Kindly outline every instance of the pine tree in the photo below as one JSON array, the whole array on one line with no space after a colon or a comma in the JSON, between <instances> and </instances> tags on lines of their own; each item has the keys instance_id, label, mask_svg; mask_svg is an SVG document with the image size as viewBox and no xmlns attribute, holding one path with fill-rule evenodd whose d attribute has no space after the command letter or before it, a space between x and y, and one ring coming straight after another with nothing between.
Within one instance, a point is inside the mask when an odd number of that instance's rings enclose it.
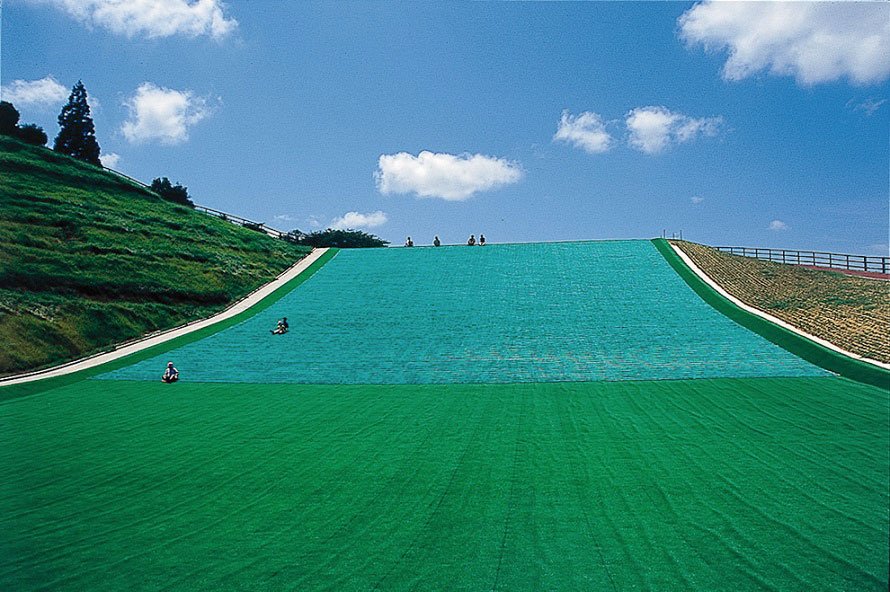
<instances>
[{"instance_id":1,"label":"pine tree","mask_svg":"<svg viewBox=\"0 0 890 592\"><path fill-rule=\"evenodd\" d=\"M93 164L101 166L99 157L100 153L100 148L95 137L95 130L87 100L87 94L82 82L78 81L73 88L67 104L63 107L58 119L60 130L55 140L53 150Z\"/></svg>"}]
</instances>

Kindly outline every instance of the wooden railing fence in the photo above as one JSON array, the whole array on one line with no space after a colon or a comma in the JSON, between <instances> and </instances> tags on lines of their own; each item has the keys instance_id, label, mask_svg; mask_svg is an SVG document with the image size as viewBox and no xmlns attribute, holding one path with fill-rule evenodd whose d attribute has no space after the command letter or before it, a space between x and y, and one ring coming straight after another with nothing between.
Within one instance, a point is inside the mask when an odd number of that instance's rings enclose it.
<instances>
[{"instance_id":1,"label":"wooden railing fence","mask_svg":"<svg viewBox=\"0 0 890 592\"><path fill-rule=\"evenodd\" d=\"M890 257L848 254L814 251L807 251L784 249L760 248L729 246L716 246L715 249L727 253L782 263L839 269L887 274L890 273Z\"/></svg>"}]
</instances>

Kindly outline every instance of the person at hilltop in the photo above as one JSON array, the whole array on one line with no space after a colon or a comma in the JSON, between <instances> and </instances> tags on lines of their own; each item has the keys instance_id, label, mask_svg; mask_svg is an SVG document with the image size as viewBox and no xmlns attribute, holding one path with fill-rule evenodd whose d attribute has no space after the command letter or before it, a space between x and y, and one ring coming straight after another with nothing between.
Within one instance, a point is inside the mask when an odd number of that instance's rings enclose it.
<instances>
[{"instance_id":1,"label":"person at hilltop","mask_svg":"<svg viewBox=\"0 0 890 592\"><path fill-rule=\"evenodd\" d=\"M282 318L282 319L278 321L277 328L273 330L270 330L271 333L280 335L288 332L289 328L286 316Z\"/></svg>"},{"instance_id":2,"label":"person at hilltop","mask_svg":"<svg viewBox=\"0 0 890 592\"><path fill-rule=\"evenodd\" d=\"M438 236L435 236L434 239L433 244L436 248L437 247L441 246L441 242Z\"/></svg>"},{"instance_id":3,"label":"person at hilltop","mask_svg":"<svg viewBox=\"0 0 890 592\"><path fill-rule=\"evenodd\" d=\"M470 238L468 240L467 245L469 246L473 246L476 244L476 240L474 235L471 234Z\"/></svg>"},{"instance_id":4,"label":"person at hilltop","mask_svg":"<svg viewBox=\"0 0 890 592\"><path fill-rule=\"evenodd\" d=\"M485 235L480 234L479 240L479 244L480 246L484 246L486 244L486 240L484 236Z\"/></svg>"},{"instance_id":5,"label":"person at hilltop","mask_svg":"<svg viewBox=\"0 0 890 592\"><path fill-rule=\"evenodd\" d=\"M413 247L414 245L414 243L410 236L408 236L406 241L405 243L405 247Z\"/></svg>"},{"instance_id":6,"label":"person at hilltop","mask_svg":"<svg viewBox=\"0 0 890 592\"><path fill-rule=\"evenodd\" d=\"M177 381L179 373L175 367L172 361L169 361L166 369L162 377L162 382L167 383L172 383Z\"/></svg>"}]
</instances>

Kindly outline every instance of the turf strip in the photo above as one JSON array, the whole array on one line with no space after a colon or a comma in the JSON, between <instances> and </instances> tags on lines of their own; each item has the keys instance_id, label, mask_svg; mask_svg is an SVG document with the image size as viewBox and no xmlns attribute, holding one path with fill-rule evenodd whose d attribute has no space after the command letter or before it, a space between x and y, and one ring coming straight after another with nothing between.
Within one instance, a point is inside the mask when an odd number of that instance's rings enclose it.
<instances>
[{"instance_id":1,"label":"turf strip","mask_svg":"<svg viewBox=\"0 0 890 592\"><path fill-rule=\"evenodd\" d=\"M351 386L158 383L86 380L0 404L0 590L545 590L886 590L888 585L888 472L890 441L887 391L844 379L809 377L538 384Z\"/></svg>"}]
</instances>

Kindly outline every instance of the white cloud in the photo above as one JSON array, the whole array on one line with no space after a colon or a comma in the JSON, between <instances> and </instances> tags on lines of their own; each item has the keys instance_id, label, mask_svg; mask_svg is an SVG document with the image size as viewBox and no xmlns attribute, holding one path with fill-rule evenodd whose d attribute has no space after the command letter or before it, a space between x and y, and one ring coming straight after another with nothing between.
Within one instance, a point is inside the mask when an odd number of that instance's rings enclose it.
<instances>
[{"instance_id":1,"label":"white cloud","mask_svg":"<svg viewBox=\"0 0 890 592\"><path fill-rule=\"evenodd\" d=\"M861 112L870 117L884 104L888 101L885 99L877 100L873 97L869 97L859 103L855 103L854 99L849 100L846 105L847 108L851 108L855 112Z\"/></svg>"},{"instance_id":2,"label":"white cloud","mask_svg":"<svg viewBox=\"0 0 890 592\"><path fill-rule=\"evenodd\" d=\"M20 80L14 80L10 84L0 87L0 98L19 106L55 106L63 104L69 96L69 90L58 82L54 77L48 75L42 79L30 81Z\"/></svg>"},{"instance_id":3,"label":"white cloud","mask_svg":"<svg viewBox=\"0 0 890 592\"><path fill-rule=\"evenodd\" d=\"M387 216L384 212L380 211L364 214L355 211L351 211L331 221L329 227L335 229L375 228L381 226L387 222Z\"/></svg>"},{"instance_id":4,"label":"white cloud","mask_svg":"<svg viewBox=\"0 0 890 592\"><path fill-rule=\"evenodd\" d=\"M38 3L50 4L64 11L88 27L102 27L114 33L129 37L142 36L149 38L168 37L175 35L194 37L205 35L218 39L226 38L239 24L234 18L227 18L224 14L225 4L218 0L31 0Z\"/></svg>"},{"instance_id":5,"label":"white cloud","mask_svg":"<svg viewBox=\"0 0 890 592\"><path fill-rule=\"evenodd\" d=\"M567 109L563 113L553 140L567 142L590 153L603 153L609 150L613 139L606 129L602 118L596 113L584 111L577 116L571 115Z\"/></svg>"},{"instance_id":6,"label":"white cloud","mask_svg":"<svg viewBox=\"0 0 890 592\"><path fill-rule=\"evenodd\" d=\"M662 151L672 144L677 144L689 141L699 135L712 136L716 134L723 120L719 117L693 118L680 113L673 112L662 106L648 106L633 109L626 114L625 122L628 132L628 142L630 146L648 154L656 154Z\"/></svg>"},{"instance_id":7,"label":"white cloud","mask_svg":"<svg viewBox=\"0 0 890 592\"><path fill-rule=\"evenodd\" d=\"M701 44L708 51L728 51L728 57L722 69L723 79L736 81L741 80L763 70L777 76L793 76L800 85L811 85L847 78L856 84L872 84L881 82L890 76L890 4L882 2L703 2L693 6L678 19L680 37L690 46Z\"/></svg>"},{"instance_id":8,"label":"white cloud","mask_svg":"<svg viewBox=\"0 0 890 592\"><path fill-rule=\"evenodd\" d=\"M103 166L112 169L116 168L119 163L121 158L119 154L113 153L102 153L100 156L100 160Z\"/></svg>"},{"instance_id":9,"label":"white cloud","mask_svg":"<svg viewBox=\"0 0 890 592\"><path fill-rule=\"evenodd\" d=\"M790 227L784 222L780 220L776 219L770 222L768 229L774 231L781 231L788 230Z\"/></svg>"},{"instance_id":10,"label":"white cloud","mask_svg":"<svg viewBox=\"0 0 890 592\"><path fill-rule=\"evenodd\" d=\"M138 143L155 140L167 146L187 141L189 128L209 116L210 112L204 99L196 96L189 90L181 91L158 87L151 83L146 82L139 86L135 94L123 104L130 110L129 119L122 124L121 131L130 143Z\"/></svg>"},{"instance_id":11,"label":"white cloud","mask_svg":"<svg viewBox=\"0 0 890 592\"><path fill-rule=\"evenodd\" d=\"M696 195L690 197L690 199L691 203L695 204L699 204L703 202L704 198L700 196Z\"/></svg>"},{"instance_id":12,"label":"white cloud","mask_svg":"<svg viewBox=\"0 0 890 592\"><path fill-rule=\"evenodd\" d=\"M505 159L476 154L456 155L423 151L416 157L405 152L380 156L375 178L379 191L384 194L400 194L413 193L419 197L438 197L448 201L459 201L467 199L478 192L493 189L518 182L524 176L521 167L516 163Z\"/></svg>"}]
</instances>

